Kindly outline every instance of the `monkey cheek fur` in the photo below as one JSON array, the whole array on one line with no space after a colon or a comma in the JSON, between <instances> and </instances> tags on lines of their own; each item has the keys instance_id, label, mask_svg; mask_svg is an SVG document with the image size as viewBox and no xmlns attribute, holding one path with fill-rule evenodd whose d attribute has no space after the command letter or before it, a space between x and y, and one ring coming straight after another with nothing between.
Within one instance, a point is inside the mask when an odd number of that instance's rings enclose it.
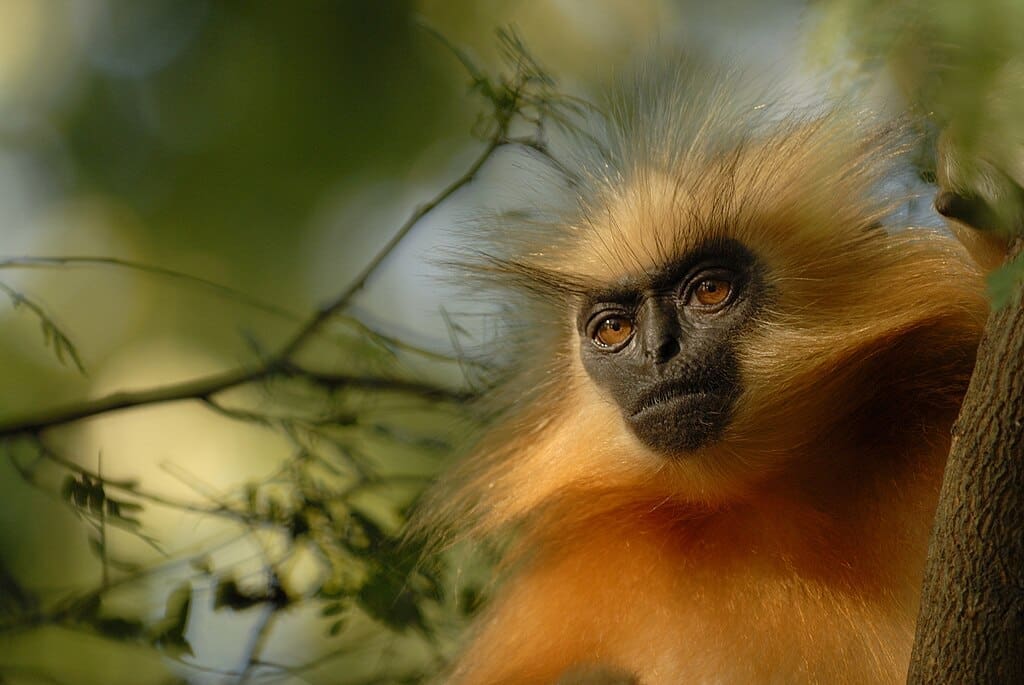
<instances>
[{"instance_id":1,"label":"monkey cheek fur","mask_svg":"<svg viewBox=\"0 0 1024 685\"><path fill-rule=\"evenodd\" d=\"M632 432L645 446L666 457L683 458L688 454L717 440L729 423L735 398L733 394L721 392L693 392L671 396L657 403L625 416L626 422Z\"/></svg>"}]
</instances>

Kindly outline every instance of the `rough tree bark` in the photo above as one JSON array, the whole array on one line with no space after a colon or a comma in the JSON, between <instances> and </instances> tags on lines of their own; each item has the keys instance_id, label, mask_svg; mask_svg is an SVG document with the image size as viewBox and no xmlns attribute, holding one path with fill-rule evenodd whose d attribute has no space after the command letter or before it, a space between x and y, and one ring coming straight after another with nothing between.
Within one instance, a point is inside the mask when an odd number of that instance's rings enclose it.
<instances>
[{"instance_id":1,"label":"rough tree bark","mask_svg":"<svg viewBox=\"0 0 1024 685\"><path fill-rule=\"evenodd\" d=\"M978 361L957 422L942 489L925 570L922 601L908 678L910 685L946 683L1024 683L1024 302L1018 285L1017 300L991 313L979 350ZM1018 238L1009 251L1011 259L1024 252L1024 239Z\"/></svg>"}]
</instances>

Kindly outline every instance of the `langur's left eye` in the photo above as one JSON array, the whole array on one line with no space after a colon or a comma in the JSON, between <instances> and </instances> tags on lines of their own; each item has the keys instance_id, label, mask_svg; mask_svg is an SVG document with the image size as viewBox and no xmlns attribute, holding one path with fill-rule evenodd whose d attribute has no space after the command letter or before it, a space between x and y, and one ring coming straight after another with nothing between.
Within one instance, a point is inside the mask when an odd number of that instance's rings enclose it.
<instances>
[{"instance_id":1,"label":"langur's left eye","mask_svg":"<svg viewBox=\"0 0 1024 685\"><path fill-rule=\"evenodd\" d=\"M633 321L627 317L618 315L604 318L598 325L593 334L593 340L598 346L606 348L616 348L625 344L633 334Z\"/></svg>"},{"instance_id":2,"label":"langur's left eye","mask_svg":"<svg viewBox=\"0 0 1024 685\"><path fill-rule=\"evenodd\" d=\"M704 278L698 282L691 295L691 304L695 303L701 306L708 307L712 307L723 304L728 298L732 289L732 285L730 281L720 278Z\"/></svg>"}]
</instances>

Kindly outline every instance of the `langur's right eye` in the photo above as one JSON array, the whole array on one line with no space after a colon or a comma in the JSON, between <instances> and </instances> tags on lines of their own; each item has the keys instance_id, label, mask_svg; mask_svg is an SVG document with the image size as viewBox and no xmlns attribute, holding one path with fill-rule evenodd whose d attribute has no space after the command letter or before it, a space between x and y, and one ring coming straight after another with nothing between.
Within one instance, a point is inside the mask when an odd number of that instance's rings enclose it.
<instances>
[{"instance_id":1,"label":"langur's right eye","mask_svg":"<svg viewBox=\"0 0 1024 685\"><path fill-rule=\"evenodd\" d=\"M611 350L624 346L633 335L634 327L632 320L628 317L620 315L606 316L598 323L592 335L592 339L598 347Z\"/></svg>"}]
</instances>

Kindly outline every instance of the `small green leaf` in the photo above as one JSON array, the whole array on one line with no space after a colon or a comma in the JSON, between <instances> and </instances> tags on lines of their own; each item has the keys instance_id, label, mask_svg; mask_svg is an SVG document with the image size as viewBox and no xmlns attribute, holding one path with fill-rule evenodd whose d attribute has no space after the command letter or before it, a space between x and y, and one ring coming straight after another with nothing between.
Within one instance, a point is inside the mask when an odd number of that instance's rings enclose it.
<instances>
[{"instance_id":1,"label":"small green leaf","mask_svg":"<svg viewBox=\"0 0 1024 685\"><path fill-rule=\"evenodd\" d=\"M213 572L213 563L212 558L208 555L204 555L202 556L193 558L189 561L189 565L196 571L205 575L211 575Z\"/></svg>"},{"instance_id":2,"label":"small green leaf","mask_svg":"<svg viewBox=\"0 0 1024 685\"><path fill-rule=\"evenodd\" d=\"M218 584L215 592L214 609L227 608L236 611L241 611L269 600L266 596L247 594L241 590L234 579L222 579Z\"/></svg>"},{"instance_id":3,"label":"small green leaf","mask_svg":"<svg viewBox=\"0 0 1024 685\"><path fill-rule=\"evenodd\" d=\"M370 578L358 592L357 599L360 605L368 614L392 628L402 630L413 626L424 627L423 618L414 596L405 587L404 583L385 571L376 574Z\"/></svg>"},{"instance_id":4,"label":"small green leaf","mask_svg":"<svg viewBox=\"0 0 1024 685\"><path fill-rule=\"evenodd\" d=\"M74 486L71 493L74 505L81 509L83 509L87 507L89 499L89 487L80 481L75 481Z\"/></svg>"},{"instance_id":5,"label":"small green leaf","mask_svg":"<svg viewBox=\"0 0 1024 685\"><path fill-rule=\"evenodd\" d=\"M255 512L257 504L257 487L251 483L245 484L245 500L248 511Z\"/></svg>"},{"instance_id":6,"label":"small green leaf","mask_svg":"<svg viewBox=\"0 0 1024 685\"><path fill-rule=\"evenodd\" d=\"M174 589L168 596L164 618L152 627L151 631L153 644L173 657L194 656L192 649L185 636L189 620L192 597L192 585L188 582L183 582Z\"/></svg>"},{"instance_id":7,"label":"small green leaf","mask_svg":"<svg viewBox=\"0 0 1024 685\"><path fill-rule=\"evenodd\" d=\"M76 494L78 487L78 482L73 475L67 475L63 481L61 489L61 497L69 503L75 503L76 499Z\"/></svg>"},{"instance_id":8,"label":"small green leaf","mask_svg":"<svg viewBox=\"0 0 1024 685\"><path fill-rule=\"evenodd\" d=\"M89 485L86 489L86 497L89 510L97 515L102 514L106 498L103 486L101 482L96 482Z\"/></svg>"},{"instance_id":9,"label":"small green leaf","mask_svg":"<svg viewBox=\"0 0 1024 685\"><path fill-rule=\"evenodd\" d=\"M97 615L101 605L101 597L97 594L92 594L77 600L69 607L68 614L76 619L88 622L92 622Z\"/></svg>"},{"instance_id":10,"label":"small green leaf","mask_svg":"<svg viewBox=\"0 0 1024 685\"><path fill-rule=\"evenodd\" d=\"M290 537L294 540L308 533L311 529L307 515L305 511L299 510L292 515L289 525L289 531Z\"/></svg>"},{"instance_id":11,"label":"small green leaf","mask_svg":"<svg viewBox=\"0 0 1024 685\"><path fill-rule=\"evenodd\" d=\"M478 588L467 586L462 591L460 595L459 608L465 616L471 616L479 609L482 603L482 595Z\"/></svg>"},{"instance_id":12,"label":"small green leaf","mask_svg":"<svg viewBox=\"0 0 1024 685\"><path fill-rule=\"evenodd\" d=\"M145 629L141 621L116 617L97 618L92 625L102 634L110 638L118 640L133 640L138 639L144 635Z\"/></svg>"},{"instance_id":13,"label":"small green leaf","mask_svg":"<svg viewBox=\"0 0 1024 685\"><path fill-rule=\"evenodd\" d=\"M334 603L330 603L324 606L321 610L321 616L328 617L338 615L344 612L347 607L342 603L336 602Z\"/></svg>"},{"instance_id":14,"label":"small green leaf","mask_svg":"<svg viewBox=\"0 0 1024 685\"><path fill-rule=\"evenodd\" d=\"M169 656L173 658L181 658L187 656L194 657L194 652L190 644L183 635L175 636L166 635L154 640L153 644Z\"/></svg>"},{"instance_id":15,"label":"small green leaf","mask_svg":"<svg viewBox=\"0 0 1024 685\"><path fill-rule=\"evenodd\" d=\"M165 613L165 620L171 621L173 618L173 626L176 632L183 633L188 622L192 597L192 587L191 583L186 581L178 585L168 597Z\"/></svg>"}]
</instances>

